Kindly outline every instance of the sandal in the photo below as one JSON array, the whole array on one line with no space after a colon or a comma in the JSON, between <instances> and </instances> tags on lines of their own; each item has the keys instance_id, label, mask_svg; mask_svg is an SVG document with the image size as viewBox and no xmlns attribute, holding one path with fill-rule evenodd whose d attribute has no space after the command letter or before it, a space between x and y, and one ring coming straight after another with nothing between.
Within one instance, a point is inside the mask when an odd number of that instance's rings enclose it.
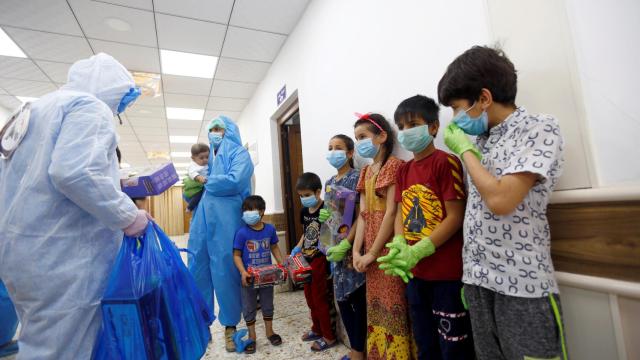
<instances>
[{"instance_id":1,"label":"sandal","mask_svg":"<svg viewBox=\"0 0 640 360\"><path fill-rule=\"evenodd\" d=\"M322 338L322 336L312 331L309 331L302 336L302 341L306 342L311 341L317 340Z\"/></svg>"},{"instance_id":2,"label":"sandal","mask_svg":"<svg viewBox=\"0 0 640 360\"><path fill-rule=\"evenodd\" d=\"M311 347L311 350L315 352L321 352L331 348L337 345L338 343L337 339L332 342L334 343L329 343L323 338L320 339L315 341Z\"/></svg>"},{"instance_id":3,"label":"sandal","mask_svg":"<svg viewBox=\"0 0 640 360\"><path fill-rule=\"evenodd\" d=\"M278 346L282 344L282 340L280 336L278 334L274 334L270 336L269 335L268 339L273 346Z\"/></svg>"},{"instance_id":4,"label":"sandal","mask_svg":"<svg viewBox=\"0 0 640 360\"><path fill-rule=\"evenodd\" d=\"M256 351L256 342L252 340L246 345L244 352L246 354L254 354Z\"/></svg>"}]
</instances>

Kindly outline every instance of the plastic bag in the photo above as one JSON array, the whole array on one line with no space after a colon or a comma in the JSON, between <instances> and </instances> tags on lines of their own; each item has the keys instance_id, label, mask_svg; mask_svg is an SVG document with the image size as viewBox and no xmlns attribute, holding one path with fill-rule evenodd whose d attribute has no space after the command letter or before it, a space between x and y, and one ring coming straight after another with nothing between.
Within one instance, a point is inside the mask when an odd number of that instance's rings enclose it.
<instances>
[{"instance_id":1,"label":"plastic bag","mask_svg":"<svg viewBox=\"0 0 640 360\"><path fill-rule=\"evenodd\" d=\"M211 337L209 327L215 318L183 262L175 246L155 223L150 222L145 234L137 239L125 236L101 304L103 319L103 325L94 349L94 359L200 359L204 354Z\"/></svg>"},{"instance_id":2,"label":"plastic bag","mask_svg":"<svg viewBox=\"0 0 640 360\"><path fill-rule=\"evenodd\" d=\"M9 297L8 292L3 282L0 279L0 347L10 342L15 335L18 324L18 318L13 303Z\"/></svg>"}]
</instances>

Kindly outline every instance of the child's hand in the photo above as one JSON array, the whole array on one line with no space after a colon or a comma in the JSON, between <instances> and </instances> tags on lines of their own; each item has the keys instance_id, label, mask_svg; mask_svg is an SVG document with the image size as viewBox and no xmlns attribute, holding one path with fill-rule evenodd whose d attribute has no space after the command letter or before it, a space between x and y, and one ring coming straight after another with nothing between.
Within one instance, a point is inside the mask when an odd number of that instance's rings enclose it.
<instances>
[{"instance_id":1,"label":"child's hand","mask_svg":"<svg viewBox=\"0 0 640 360\"><path fill-rule=\"evenodd\" d=\"M360 267L360 263L362 256L358 253L354 251L353 253L352 251L353 259L353 265L354 269L358 272L364 272Z\"/></svg>"},{"instance_id":2,"label":"child's hand","mask_svg":"<svg viewBox=\"0 0 640 360\"><path fill-rule=\"evenodd\" d=\"M206 178L200 175L197 175L195 179L202 184L206 184L207 180Z\"/></svg>"},{"instance_id":3,"label":"child's hand","mask_svg":"<svg viewBox=\"0 0 640 360\"><path fill-rule=\"evenodd\" d=\"M244 287L248 287L249 285L249 279L253 276L246 271L241 274L242 284Z\"/></svg>"},{"instance_id":4,"label":"child's hand","mask_svg":"<svg viewBox=\"0 0 640 360\"><path fill-rule=\"evenodd\" d=\"M367 253L361 257L360 260L360 268L363 270L360 272L364 272L368 270L369 265L376 261L376 256L375 256L370 253Z\"/></svg>"}]
</instances>

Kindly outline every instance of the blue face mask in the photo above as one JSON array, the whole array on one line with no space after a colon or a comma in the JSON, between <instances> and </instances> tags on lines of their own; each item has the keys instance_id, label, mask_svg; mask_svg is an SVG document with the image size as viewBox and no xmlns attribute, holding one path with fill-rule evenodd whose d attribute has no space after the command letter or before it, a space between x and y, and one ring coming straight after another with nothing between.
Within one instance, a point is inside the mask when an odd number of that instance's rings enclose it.
<instances>
[{"instance_id":1,"label":"blue face mask","mask_svg":"<svg viewBox=\"0 0 640 360\"><path fill-rule=\"evenodd\" d=\"M209 140L214 146L216 148L219 146L223 139L223 135L221 133L213 132L209 132L208 135Z\"/></svg>"},{"instance_id":2,"label":"blue face mask","mask_svg":"<svg viewBox=\"0 0 640 360\"><path fill-rule=\"evenodd\" d=\"M379 150L379 145L374 145L371 138L366 138L368 139L363 139L356 142L356 149L359 155L364 158L374 158Z\"/></svg>"},{"instance_id":3,"label":"blue face mask","mask_svg":"<svg viewBox=\"0 0 640 360\"><path fill-rule=\"evenodd\" d=\"M318 202L318 200L316 196L312 195L310 196L304 197L300 197L301 202L303 207L310 208L312 208L316 206Z\"/></svg>"},{"instance_id":4,"label":"blue face mask","mask_svg":"<svg viewBox=\"0 0 640 360\"><path fill-rule=\"evenodd\" d=\"M422 125L416 127L404 130L398 132L397 138L402 147L407 150L414 153L418 153L422 151L432 142L433 138L429 131L428 125Z\"/></svg>"},{"instance_id":5,"label":"blue face mask","mask_svg":"<svg viewBox=\"0 0 640 360\"><path fill-rule=\"evenodd\" d=\"M332 150L334 151L329 151L326 156L326 158L329 162L334 168L338 169L342 168L347 161L346 151L344 150Z\"/></svg>"},{"instance_id":6,"label":"blue face mask","mask_svg":"<svg viewBox=\"0 0 640 360\"><path fill-rule=\"evenodd\" d=\"M453 122L461 128L466 134L478 136L488 131L488 117L486 111L483 111L481 115L477 117L473 118L468 115L468 111L475 106L475 102L471 107L466 110L460 112L453 118Z\"/></svg>"},{"instance_id":7,"label":"blue face mask","mask_svg":"<svg viewBox=\"0 0 640 360\"><path fill-rule=\"evenodd\" d=\"M243 214L242 218L245 223L249 225L254 225L258 223L260 221L261 217L259 213L259 211L253 210L251 211L244 211Z\"/></svg>"}]
</instances>

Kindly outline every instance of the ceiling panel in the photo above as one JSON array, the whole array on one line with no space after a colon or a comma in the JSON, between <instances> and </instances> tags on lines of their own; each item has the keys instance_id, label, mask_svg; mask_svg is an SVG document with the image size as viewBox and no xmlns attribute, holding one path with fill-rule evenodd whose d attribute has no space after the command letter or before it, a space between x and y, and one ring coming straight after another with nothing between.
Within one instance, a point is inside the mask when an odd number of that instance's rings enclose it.
<instances>
[{"instance_id":1,"label":"ceiling panel","mask_svg":"<svg viewBox=\"0 0 640 360\"><path fill-rule=\"evenodd\" d=\"M211 96L229 97L240 98L251 98L258 84L240 82L236 82L223 80L215 79L213 83L213 87L211 92Z\"/></svg>"},{"instance_id":2,"label":"ceiling panel","mask_svg":"<svg viewBox=\"0 0 640 360\"><path fill-rule=\"evenodd\" d=\"M104 1L100 0L94 0L92 1L101 2L115 4L135 8L149 10L153 10L153 7L152 0L108 0Z\"/></svg>"},{"instance_id":3,"label":"ceiling panel","mask_svg":"<svg viewBox=\"0 0 640 360\"><path fill-rule=\"evenodd\" d=\"M4 89L0 88L0 94L8 94Z\"/></svg>"},{"instance_id":4,"label":"ceiling panel","mask_svg":"<svg viewBox=\"0 0 640 360\"><path fill-rule=\"evenodd\" d=\"M163 127L154 126L150 127L143 127L136 125L134 125L134 130L139 137L144 135L163 136L166 138L168 133L167 128Z\"/></svg>"},{"instance_id":5,"label":"ceiling panel","mask_svg":"<svg viewBox=\"0 0 640 360\"><path fill-rule=\"evenodd\" d=\"M29 59L12 57L0 56L0 77L28 80L45 81L49 81L46 75Z\"/></svg>"},{"instance_id":6,"label":"ceiling panel","mask_svg":"<svg viewBox=\"0 0 640 360\"><path fill-rule=\"evenodd\" d=\"M193 95L208 95L210 92L212 83L212 79L208 79L173 75L162 75L165 92L169 93Z\"/></svg>"},{"instance_id":7,"label":"ceiling panel","mask_svg":"<svg viewBox=\"0 0 640 360\"><path fill-rule=\"evenodd\" d=\"M146 47L131 45L91 39L90 41L93 47L96 52L104 52L112 56L122 63L126 68L132 71L139 71L155 73L160 73L160 67L158 49Z\"/></svg>"},{"instance_id":8,"label":"ceiling panel","mask_svg":"<svg viewBox=\"0 0 640 360\"><path fill-rule=\"evenodd\" d=\"M58 33L81 36L83 35L66 1L64 0L1 0L0 24Z\"/></svg>"},{"instance_id":9,"label":"ceiling panel","mask_svg":"<svg viewBox=\"0 0 640 360\"><path fill-rule=\"evenodd\" d=\"M167 141L168 139L167 135L147 134L142 133L138 133L138 138L143 142L154 142L163 143Z\"/></svg>"},{"instance_id":10,"label":"ceiling panel","mask_svg":"<svg viewBox=\"0 0 640 360\"><path fill-rule=\"evenodd\" d=\"M5 28L5 30L30 58L41 60L47 60L61 62L72 63L80 59L87 58L93 54L85 38L63 35L53 34L42 32L11 28Z\"/></svg>"},{"instance_id":11,"label":"ceiling panel","mask_svg":"<svg viewBox=\"0 0 640 360\"><path fill-rule=\"evenodd\" d=\"M201 128L203 123L202 121L180 120L168 120L168 126L169 130L174 129L186 129L199 131Z\"/></svg>"},{"instance_id":12,"label":"ceiling panel","mask_svg":"<svg viewBox=\"0 0 640 360\"><path fill-rule=\"evenodd\" d=\"M18 80L12 79L0 78L0 87L4 88L8 92L13 95L18 96L36 97L40 97L50 92L57 90L57 87L50 82L40 82L24 80Z\"/></svg>"},{"instance_id":13,"label":"ceiling panel","mask_svg":"<svg viewBox=\"0 0 640 360\"><path fill-rule=\"evenodd\" d=\"M163 118L159 118L151 117L147 118L143 117L131 117L130 115L129 120L131 124L134 129L137 127L157 127L166 128L166 120Z\"/></svg>"},{"instance_id":14,"label":"ceiling panel","mask_svg":"<svg viewBox=\"0 0 640 360\"><path fill-rule=\"evenodd\" d=\"M145 106L164 107L164 98L161 92L160 96L145 96L143 95L137 99L135 103L132 107L138 106L141 105Z\"/></svg>"},{"instance_id":15,"label":"ceiling panel","mask_svg":"<svg viewBox=\"0 0 640 360\"><path fill-rule=\"evenodd\" d=\"M216 79L258 83L262 80L270 67L269 63L223 58L221 58L218 64L218 68L216 74Z\"/></svg>"},{"instance_id":16,"label":"ceiling panel","mask_svg":"<svg viewBox=\"0 0 640 360\"><path fill-rule=\"evenodd\" d=\"M178 143L171 143L171 151L176 152L190 152L191 146L194 144Z\"/></svg>"},{"instance_id":17,"label":"ceiling panel","mask_svg":"<svg viewBox=\"0 0 640 360\"><path fill-rule=\"evenodd\" d=\"M234 25L284 34L290 34L305 10L308 4L309 0L271 0L267 1L261 0L236 0L231 18L230 25Z\"/></svg>"},{"instance_id":18,"label":"ceiling panel","mask_svg":"<svg viewBox=\"0 0 640 360\"><path fill-rule=\"evenodd\" d=\"M207 106L207 110L233 111L240 111L244 109L248 102L248 99L227 98L219 97L211 97Z\"/></svg>"},{"instance_id":19,"label":"ceiling panel","mask_svg":"<svg viewBox=\"0 0 640 360\"><path fill-rule=\"evenodd\" d=\"M225 36L226 26L214 23L166 15L158 14L156 17L159 47L163 49L208 55L219 56Z\"/></svg>"},{"instance_id":20,"label":"ceiling panel","mask_svg":"<svg viewBox=\"0 0 640 360\"><path fill-rule=\"evenodd\" d=\"M226 116L235 121L240 117L241 112L231 111L222 111L212 110L208 110L206 111L205 112L205 124L208 124L212 120L216 118L221 115L222 115ZM206 127L204 127L205 131L205 135L206 133Z\"/></svg>"},{"instance_id":21,"label":"ceiling panel","mask_svg":"<svg viewBox=\"0 0 640 360\"><path fill-rule=\"evenodd\" d=\"M39 60L35 62L54 82L59 83L66 83L68 71L71 65L71 64L55 62L43 61Z\"/></svg>"},{"instance_id":22,"label":"ceiling panel","mask_svg":"<svg viewBox=\"0 0 640 360\"><path fill-rule=\"evenodd\" d=\"M223 24L227 24L233 7L234 0L183 0L179 1L173 0L155 0L154 3L156 12L186 17L191 18L211 21Z\"/></svg>"},{"instance_id":23,"label":"ceiling panel","mask_svg":"<svg viewBox=\"0 0 640 360\"><path fill-rule=\"evenodd\" d=\"M199 129L188 129L173 128L169 129L169 135L174 136L198 136L199 134Z\"/></svg>"},{"instance_id":24,"label":"ceiling panel","mask_svg":"<svg viewBox=\"0 0 640 360\"><path fill-rule=\"evenodd\" d=\"M21 102L13 96L7 95L0 95L0 105L10 111L12 111L17 108L21 105ZM2 119L3 122L6 119Z\"/></svg>"},{"instance_id":25,"label":"ceiling panel","mask_svg":"<svg viewBox=\"0 0 640 360\"><path fill-rule=\"evenodd\" d=\"M120 142L137 142L138 140L137 136L132 132L133 133L123 133L120 127L117 130L120 137Z\"/></svg>"},{"instance_id":26,"label":"ceiling panel","mask_svg":"<svg viewBox=\"0 0 640 360\"><path fill-rule=\"evenodd\" d=\"M193 108L198 109L204 109L206 105L208 98L207 96L191 95L178 94L166 93L165 98L165 103L167 107Z\"/></svg>"},{"instance_id":27,"label":"ceiling panel","mask_svg":"<svg viewBox=\"0 0 640 360\"><path fill-rule=\"evenodd\" d=\"M154 16L152 12L92 1L80 0L70 0L70 3L76 16L82 27L82 29L88 38L107 40L154 47L157 46L154 20ZM113 28L107 24L107 21L118 21L129 30L120 31Z\"/></svg>"},{"instance_id":28,"label":"ceiling panel","mask_svg":"<svg viewBox=\"0 0 640 360\"><path fill-rule=\"evenodd\" d=\"M224 47L221 56L226 57L249 60L272 62L276 57L280 49L286 40L286 36L270 33L234 27L229 27L225 41Z\"/></svg>"}]
</instances>

